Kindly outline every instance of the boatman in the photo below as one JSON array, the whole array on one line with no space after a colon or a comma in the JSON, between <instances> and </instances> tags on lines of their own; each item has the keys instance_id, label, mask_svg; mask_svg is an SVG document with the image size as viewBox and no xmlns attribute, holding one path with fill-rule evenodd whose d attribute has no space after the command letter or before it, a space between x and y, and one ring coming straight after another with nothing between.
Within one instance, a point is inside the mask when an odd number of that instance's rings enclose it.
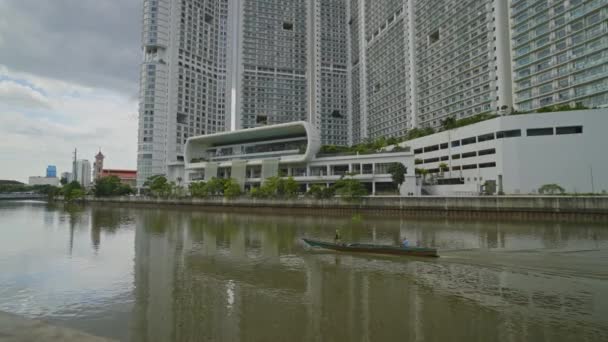
<instances>
[{"instance_id":1,"label":"boatman","mask_svg":"<svg viewBox=\"0 0 608 342\"><path fill-rule=\"evenodd\" d=\"M408 241L407 237L403 237L402 246L404 248L408 248L409 246L409 239Z\"/></svg>"}]
</instances>

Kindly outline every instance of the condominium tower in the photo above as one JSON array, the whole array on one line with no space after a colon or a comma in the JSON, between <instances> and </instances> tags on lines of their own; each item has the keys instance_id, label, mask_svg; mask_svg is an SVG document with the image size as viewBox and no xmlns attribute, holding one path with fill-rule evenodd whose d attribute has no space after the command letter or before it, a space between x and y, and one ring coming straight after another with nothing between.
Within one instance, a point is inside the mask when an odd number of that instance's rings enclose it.
<instances>
[{"instance_id":1,"label":"condominium tower","mask_svg":"<svg viewBox=\"0 0 608 342\"><path fill-rule=\"evenodd\" d=\"M608 104L608 0L533 1L529 0L514 0L511 5L513 74L515 89L514 105L516 109L523 111L531 110L546 106L573 103L581 103L591 108Z\"/></svg>"},{"instance_id":2,"label":"condominium tower","mask_svg":"<svg viewBox=\"0 0 608 342\"><path fill-rule=\"evenodd\" d=\"M302 120L309 121L320 131L323 144L348 145L368 139L404 136L410 129L426 127L437 128L448 118L460 119L482 113L508 114L514 111L527 111L550 105L580 103L592 107L608 104L608 0L249 0L144 0L143 60L141 74L138 168L138 187L150 176L166 173L167 164L183 160L183 145L189 136Z\"/></svg>"},{"instance_id":3,"label":"condominium tower","mask_svg":"<svg viewBox=\"0 0 608 342\"><path fill-rule=\"evenodd\" d=\"M183 145L189 136L302 120L309 121L321 129L323 143L345 145L349 143L349 128L347 42L347 14L344 0L144 0L143 33L143 46L144 60L141 68L140 107L138 161L138 186L142 186L145 180L152 175L166 173L167 164L183 160Z\"/></svg>"}]
</instances>

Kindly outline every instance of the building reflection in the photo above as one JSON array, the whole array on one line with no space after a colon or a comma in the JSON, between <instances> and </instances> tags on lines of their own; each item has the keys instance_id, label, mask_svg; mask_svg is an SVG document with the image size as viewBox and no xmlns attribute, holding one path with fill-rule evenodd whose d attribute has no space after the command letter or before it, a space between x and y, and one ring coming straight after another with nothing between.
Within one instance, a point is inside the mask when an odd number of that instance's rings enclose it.
<instances>
[{"instance_id":1,"label":"building reflection","mask_svg":"<svg viewBox=\"0 0 608 342\"><path fill-rule=\"evenodd\" d=\"M521 243L523 248L530 247L523 232L507 223L478 225L435 222L413 224L405 221L377 222L371 225L310 218L266 218L254 216L147 210L137 216L135 246L135 307L133 314L132 340L152 341L247 340L283 340L287 337L303 340L350 341L419 340L429 341L467 339L502 341L523 340L584 340L595 335L608 316L606 305L599 308L595 303L608 294L601 280L572 278L521 268L513 269L476 261L425 260L390 258L369 258L342 254L305 251L298 240L305 235L332 239L334 225L341 229L344 240L395 243L404 235L423 243L463 248L502 249ZM531 247L563 246L567 234L589 235L589 232L566 232L558 225L541 226L542 241Z\"/></svg>"}]
</instances>

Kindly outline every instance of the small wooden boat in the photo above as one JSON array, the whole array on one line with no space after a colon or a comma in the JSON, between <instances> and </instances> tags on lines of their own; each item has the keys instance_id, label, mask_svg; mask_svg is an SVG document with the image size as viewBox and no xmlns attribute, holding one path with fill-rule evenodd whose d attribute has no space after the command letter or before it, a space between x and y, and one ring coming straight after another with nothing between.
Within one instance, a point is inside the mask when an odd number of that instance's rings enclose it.
<instances>
[{"instance_id":1,"label":"small wooden boat","mask_svg":"<svg viewBox=\"0 0 608 342\"><path fill-rule=\"evenodd\" d=\"M379 254L402 255L428 257L439 257L437 250L432 248L412 247L405 247L385 245L362 244L356 243L349 244L343 243L333 243L307 239L303 239L309 246L339 251L366 253Z\"/></svg>"}]
</instances>

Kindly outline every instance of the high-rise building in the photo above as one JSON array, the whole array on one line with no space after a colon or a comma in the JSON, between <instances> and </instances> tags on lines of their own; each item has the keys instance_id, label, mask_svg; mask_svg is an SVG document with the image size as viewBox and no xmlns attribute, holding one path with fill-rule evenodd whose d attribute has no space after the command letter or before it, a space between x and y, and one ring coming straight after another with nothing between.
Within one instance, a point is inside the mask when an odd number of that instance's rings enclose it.
<instances>
[{"instance_id":1,"label":"high-rise building","mask_svg":"<svg viewBox=\"0 0 608 342\"><path fill-rule=\"evenodd\" d=\"M57 176L57 170L55 165L48 165L46 171L46 177L49 178L56 178Z\"/></svg>"},{"instance_id":2,"label":"high-rise building","mask_svg":"<svg viewBox=\"0 0 608 342\"><path fill-rule=\"evenodd\" d=\"M481 113L507 111L512 108L509 38L508 2L504 0L439 0L437 1L413 1L414 22L413 27L415 37L412 51L415 55L412 65L415 70L415 80L416 126L439 128L447 117L459 119Z\"/></svg>"},{"instance_id":3,"label":"high-rise building","mask_svg":"<svg viewBox=\"0 0 608 342\"><path fill-rule=\"evenodd\" d=\"M139 135L138 146L138 186L142 186L144 181L149 177L158 174L165 174L167 163L183 160L182 147L188 137L195 135L207 134L225 130L226 118L226 65L228 0L144 0L143 27L142 41L144 58L141 68L140 81Z\"/></svg>"},{"instance_id":4,"label":"high-rise building","mask_svg":"<svg viewBox=\"0 0 608 342\"><path fill-rule=\"evenodd\" d=\"M156 174L166 174L166 164L183 160L183 145L188 137L232 129L240 129L293 121L306 120L320 127L323 143L345 145L349 143L347 23L346 2L342 0L313 1L309 0L144 0L143 31L143 46L144 60L141 67L138 160L138 186L142 186L147 178Z\"/></svg>"},{"instance_id":5,"label":"high-rise building","mask_svg":"<svg viewBox=\"0 0 608 342\"><path fill-rule=\"evenodd\" d=\"M229 47L228 84L229 125L231 129L240 129L302 120L311 122L320 129L322 141L327 144L347 145L349 124L348 107L347 23L346 0L315 1L311 0L241 0L230 2L228 43Z\"/></svg>"},{"instance_id":6,"label":"high-rise building","mask_svg":"<svg viewBox=\"0 0 608 342\"><path fill-rule=\"evenodd\" d=\"M166 173L167 164L183 160L183 145L189 136L302 120L310 121L319 130L323 144L347 145L370 139L404 136L412 128L439 128L447 118L460 119L483 113L508 114L515 110L528 111L549 105L581 103L590 107L608 104L608 2L602 0L289 0L144 0L143 61L141 72L138 172L139 187L150 175Z\"/></svg>"},{"instance_id":7,"label":"high-rise building","mask_svg":"<svg viewBox=\"0 0 608 342\"><path fill-rule=\"evenodd\" d=\"M72 178L85 188L91 187L91 165L89 161L85 159L80 160L75 160L74 165L75 172L72 177Z\"/></svg>"},{"instance_id":8,"label":"high-rise building","mask_svg":"<svg viewBox=\"0 0 608 342\"><path fill-rule=\"evenodd\" d=\"M547 106L580 103L588 107L594 107L608 104L608 1L594 0L542 1L538 2L522 0L513 0L511 6L513 72L514 78L515 108L521 111L532 110Z\"/></svg>"}]
</instances>

